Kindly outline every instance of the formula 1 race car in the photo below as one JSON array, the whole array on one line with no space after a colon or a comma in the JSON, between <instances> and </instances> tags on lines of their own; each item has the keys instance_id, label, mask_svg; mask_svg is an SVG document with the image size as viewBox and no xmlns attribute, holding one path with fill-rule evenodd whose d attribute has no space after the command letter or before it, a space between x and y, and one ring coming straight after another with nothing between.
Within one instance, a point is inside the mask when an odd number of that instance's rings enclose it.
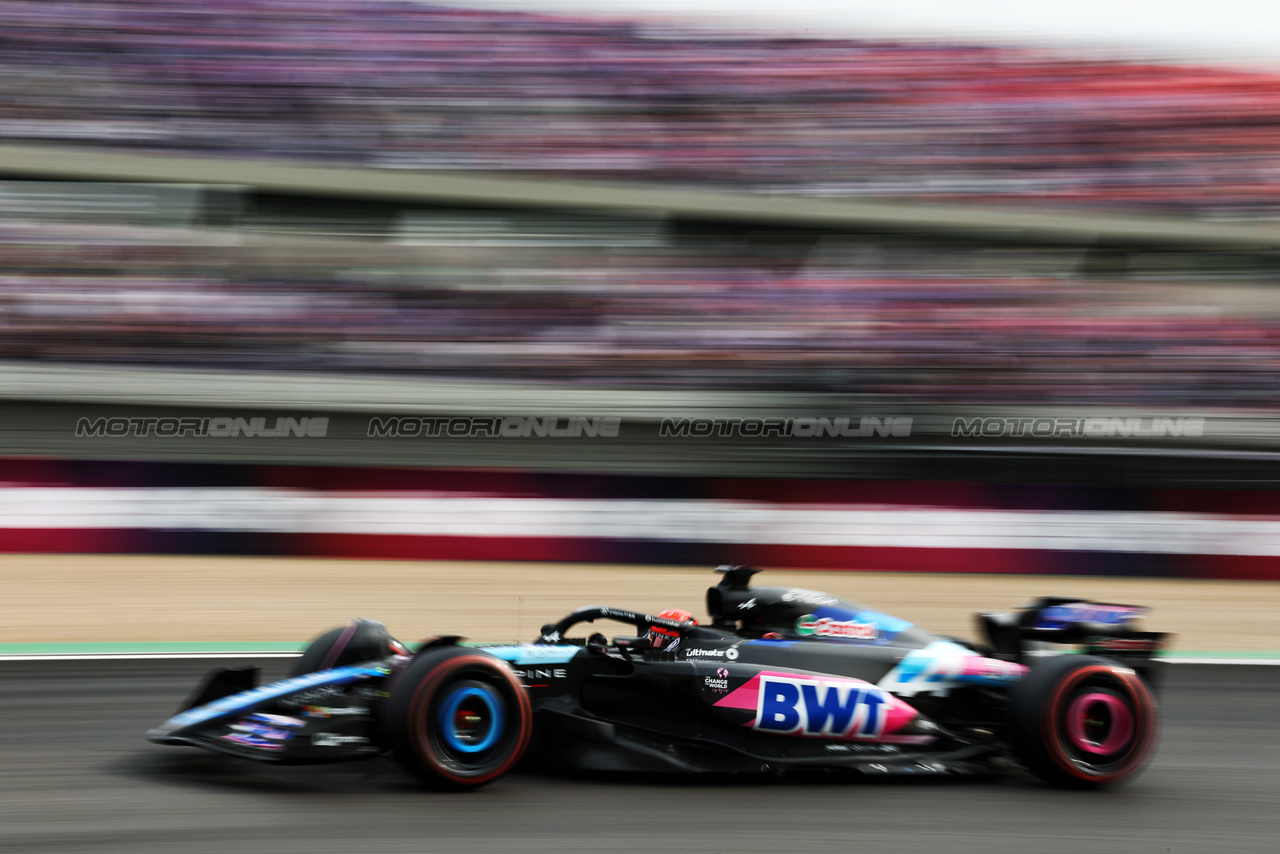
<instances>
[{"instance_id":1,"label":"formula 1 race car","mask_svg":"<svg viewBox=\"0 0 1280 854\"><path fill-rule=\"evenodd\" d=\"M523 760L535 767L596 771L745 773L820 768L883 774L931 775L989 773L1019 764L1049 783L1070 787L1096 786L1128 779L1147 763L1157 738L1157 711L1149 686L1164 635L1132 627L1144 609L1057 597L1041 598L1015 613L977 615L987 642L975 644L934 635L904 620L820 592L794 587L751 587L752 568L728 567L706 595L710 626L598 605L580 609L543 628L534 643L465 645L456 637L430 638L412 653L375 621L355 620L316 639L297 661L292 677L256 688L257 668L216 669L175 716L147 734L153 743L190 745L250 759L293 764L342 761L391 753L421 781L434 788L469 789L494 781ZM635 627L628 636L573 636L574 627L602 619Z\"/></svg>"}]
</instances>

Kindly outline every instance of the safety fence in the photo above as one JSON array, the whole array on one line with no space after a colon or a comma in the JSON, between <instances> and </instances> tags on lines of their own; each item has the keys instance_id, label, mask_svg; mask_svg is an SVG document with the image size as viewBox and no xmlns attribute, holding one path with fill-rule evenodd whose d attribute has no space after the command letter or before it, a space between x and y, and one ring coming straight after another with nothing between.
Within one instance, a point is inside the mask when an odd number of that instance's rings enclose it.
<instances>
[{"instance_id":1,"label":"safety fence","mask_svg":"<svg viewBox=\"0 0 1280 854\"><path fill-rule=\"evenodd\" d=\"M97 462L11 459L0 462L0 549L5 552L247 554L414 559L508 560L680 564L750 563L764 566L837 570L1130 575L1280 580L1280 493L1258 490L1109 489L949 482L641 477L463 470Z\"/></svg>"}]
</instances>

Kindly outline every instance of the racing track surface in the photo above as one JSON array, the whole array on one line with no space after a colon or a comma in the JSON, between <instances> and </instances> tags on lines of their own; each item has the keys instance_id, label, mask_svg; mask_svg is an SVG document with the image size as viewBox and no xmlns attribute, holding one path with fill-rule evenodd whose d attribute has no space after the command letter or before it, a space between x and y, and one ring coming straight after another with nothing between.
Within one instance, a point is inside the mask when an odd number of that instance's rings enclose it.
<instances>
[{"instance_id":1,"label":"racing track surface","mask_svg":"<svg viewBox=\"0 0 1280 854\"><path fill-rule=\"evenodd\" d=\"M1164 736L1156 761L1138 781L1116 792L1059 792L1027 780L962 781L944 780L585 780L514 775L474 794L444 795L419 790L389 761L313 768L277 768L146 743L142 731L167 717L213 660L0 662L0 850L7 852L400 852L727 852L1032 852L1275 852L1280 832L1280 739L1276 735L1280 666L1170 666L1163 695ZM265 678L284 675L288 660L263 660Z\"/></svg>"}]
</instances>

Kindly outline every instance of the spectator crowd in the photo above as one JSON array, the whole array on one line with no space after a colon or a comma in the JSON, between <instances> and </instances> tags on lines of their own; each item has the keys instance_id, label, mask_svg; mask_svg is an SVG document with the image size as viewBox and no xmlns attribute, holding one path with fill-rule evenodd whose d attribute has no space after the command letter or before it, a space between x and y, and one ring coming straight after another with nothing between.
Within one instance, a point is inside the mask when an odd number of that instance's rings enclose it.
<instances>
[{"instance_id":1,"label":"spectator crowd","mask_svg":"<svg viewBox=\"0 0 1280 854\"><path fill-rule=\"evenodd\" d=\"M0 142L72 144L149 152L331 161L375 167L502 171L821 195L1009 203L1263 219L1280 217L1280 74L1065 57L1023 49L840 39L712 38L631 23L441 7L403 0L6 0L0 7ZM1032 249L1005 267L987 265L980 248L804 242L771 256L730 240L690 240L629 226L533 223L495 230L473 219L362 235L281 234L281 224L200 221L201 188L174 188L149 215L111 213L147 207L145 188L0 186L0 359L206 367L220 369L360 372L658 387L813 389L920 403L1095 403L1272 408L1280 354L1280 305L1264 277L1241 274L1205 287L1174 270L1143 282L1050 271Z\"/></svg>"},{"instance_id":2,"label":"spectator crowd","mask_svg":"<svg viewBox=\"0 0 1280 854\"><path fill-rule=\"evenodd\" d=\"M1103 404L1274 408L1274 378L1280 369L1280 301L1267 281L1239 279L1205 287L1170 277L1142 282L1027 274L1035 254L1003 272L984 262L981 251L963 248L937 251L834 243L815 247L789 268L732 242L651 240L611 246L544 242L458 225L451 243L306 237L187 228L47 221L0 225L0 359L256 370L331 371L652 387L825 390L910 403Z\"/></svg>"},{"instance_id":3,"label":"spectator crowd","mask_svg":"<svg viewBox=\"0 0 1280 854\"><path fill-rule=\"evenodd\" d=\"M1025 49L844 39L714 38L636 23L434 6L401 0L8 0L0 8L0 141L98 146L139 151L334 161L378 167L481 170L634 180L844 197L881 197L1178 213L1220 218L1275 219L1280 213L1280 74L1096 58L1076 59Z\"/></svg>"}]
</instances>

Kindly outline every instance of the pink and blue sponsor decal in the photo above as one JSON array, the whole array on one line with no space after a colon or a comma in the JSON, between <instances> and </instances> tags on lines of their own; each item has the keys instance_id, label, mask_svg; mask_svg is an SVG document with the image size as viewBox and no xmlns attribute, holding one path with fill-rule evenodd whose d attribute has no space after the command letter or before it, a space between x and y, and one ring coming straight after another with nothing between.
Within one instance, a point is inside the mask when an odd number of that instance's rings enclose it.
<instances>
[{"instance_id":1,"label":"pink and blue sponsor decal","mask_svg":"<svg viewBox=\"0 0 1280 854\"><path fill-rule=\"evenodd\" d=\"M300 728L304 727L307 723L303 720L292 716L257 712L248 716L245 720L265 724L277 727Z\"/></svg>"},{"instance_id":2,"label":"pink and blue sponsor decal","mask_svg":"<svg viewBox=\"0 0 1280 854\"><path fill-rule=\"evenodd\" d=\"M929 736L897 735L899 731L917 717L917 711L901 700L871 684L857 679L820 677L781 672L762 671L716 703L717 708L753 710L755 716L746 725L758 731L790 736L861 741L912 743L932 740Z\"/></svg>"},{"instance_id":3,"label":"pink and blue sponsor decal","mask_svg":"<svg viewBox=\"0 0 1280 854\"><path fill-rule=\"evenodd\" d=\"M256 715L231 726L232 732L221 736L221 740L267 750L281 750L294 733L291 728L277 727L255 721Z\"/></svg>"},{"instance_id":4,"label":"pink and blue sponsor decal","mask_svg":"<svg viewBox=\"0 0 1280 854\"><path fill-rule=\"evenodd\" d=\"M283 742L269 740L259 735L244 733L231 733L220 737L220 739L233 743L264 750L283 750Z\"/></svg>"},{"instance_id":5,"label":"pink and blue sponsor decal","mask_svg":"<svg viewBox=\"0 0 1280 854\"><path fill-rule=\"evenodd\" d=\"M1002 685L1020 681L1029 670L1024 665L985 657L951 641L934 641L925 648L911 651L879 682L879 688L906 696L922 693L937 693L944 694L953 688L968 685Z\"/></svg>"}]
</instances>

